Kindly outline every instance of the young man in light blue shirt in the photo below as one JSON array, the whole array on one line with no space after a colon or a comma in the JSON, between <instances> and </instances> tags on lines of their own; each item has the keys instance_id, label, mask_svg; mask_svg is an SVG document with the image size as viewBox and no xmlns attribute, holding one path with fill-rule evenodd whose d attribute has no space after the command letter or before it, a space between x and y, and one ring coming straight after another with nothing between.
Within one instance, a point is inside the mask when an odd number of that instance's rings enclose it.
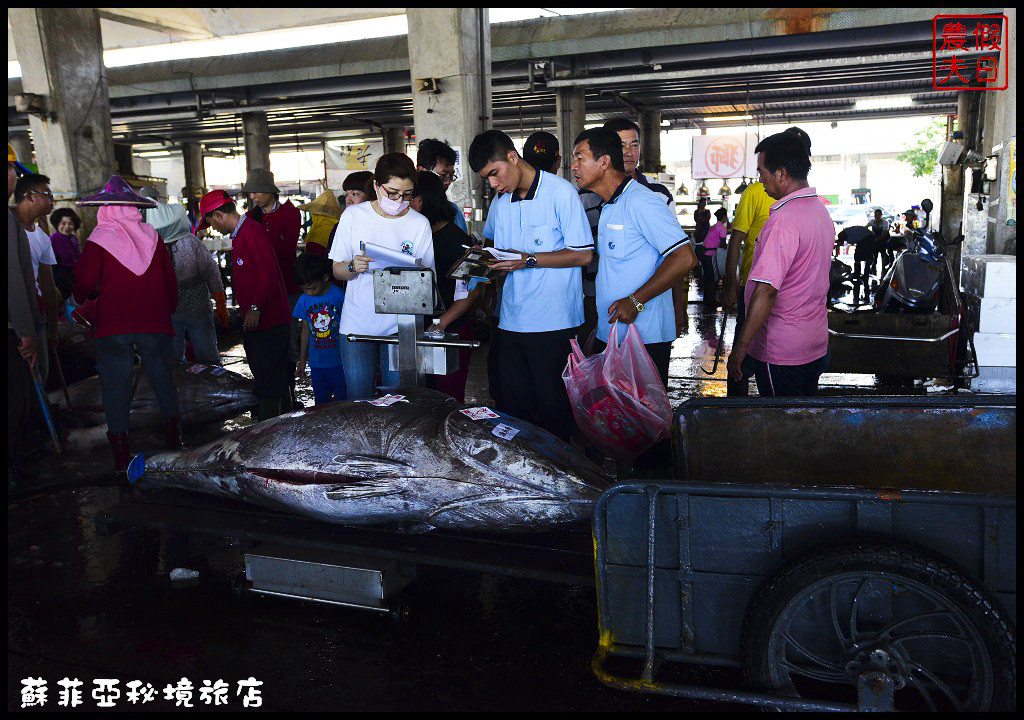
<instances>
[{"instance_id":1,"label":"young man in light blue shirt","mask_svg":"<svg viewBox=\"0 0 1024 720\"><path fill-rule=\"evenodd\" d=\"M620 137L615 132L600 127L582 132L574 141L572 171L580 189L597 193L602 200L597 239L597 251L601 257L596 282L598 318L596 351L603 350L612 322L634 323L665 384L667 380L671 344L677 336L671 288L689 273L697 263L691 244L662 197L625 174Z\"/></svg>"},{"instance_id":2,"label":"young man in light blue shirt","mask_svg":"<svg viewBox=\"0 0 1024 720\"><path fill-rule=\"evenodd\" d=\"M569 341L583 320L581 269L592 258L593 240L576 189L565 179L537 170L523 160L506 134L490 129L475 138L468 153L469 165L494 189L506 193L492 203L489 212L494 218L494 247L520 253L520 258L493 263L494 268L508 272L504 285L499 324L501 351L498 370L507 413L538 425L568 442L574 422L561 376L570 350Z\"/></svg>"}]
</instances>

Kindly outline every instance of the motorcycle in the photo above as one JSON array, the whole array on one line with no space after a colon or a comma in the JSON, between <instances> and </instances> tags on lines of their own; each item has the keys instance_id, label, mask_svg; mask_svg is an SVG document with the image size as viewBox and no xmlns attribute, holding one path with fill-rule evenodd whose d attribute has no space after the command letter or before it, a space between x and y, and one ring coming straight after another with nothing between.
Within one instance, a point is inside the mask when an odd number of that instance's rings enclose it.
<instances>
[{"instance_id":1,"label":"motorcycle","mask_svg":"<svg viewBox=\"0 0 1024 720\"><path fill-rule=\"evenodd\" d=\"M881 280L874 301L875 309L882 312L897 313L930 314L936 311L943 286L947 279L952 283L952 276L949 271L945 250L946 244L940 232L930 228L930 214L934 206L930 199L924 199L921 206L926 213L923 227L915 228L906 237L907 248L898 255ZM962 234L950 244L955 244L963 240Z\"/></svg>"}]
</instances>

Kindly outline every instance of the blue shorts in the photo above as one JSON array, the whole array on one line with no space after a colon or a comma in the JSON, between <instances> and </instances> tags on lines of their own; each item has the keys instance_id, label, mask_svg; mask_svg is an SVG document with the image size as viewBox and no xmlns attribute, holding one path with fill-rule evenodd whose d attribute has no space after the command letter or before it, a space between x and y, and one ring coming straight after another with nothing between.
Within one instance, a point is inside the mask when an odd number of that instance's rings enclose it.
<instances>
[{"instance_id":1,"label":"blue shorts","mask_svg":"<svg viewBox=\"0 0 1024 720\"><path fill-rule=\"evenodd\" d=\"M345 376L341 365L327 367L311 367L311 383L316 405L333 401L343 401L347 399Z\"/></svg>"}]
</instances>

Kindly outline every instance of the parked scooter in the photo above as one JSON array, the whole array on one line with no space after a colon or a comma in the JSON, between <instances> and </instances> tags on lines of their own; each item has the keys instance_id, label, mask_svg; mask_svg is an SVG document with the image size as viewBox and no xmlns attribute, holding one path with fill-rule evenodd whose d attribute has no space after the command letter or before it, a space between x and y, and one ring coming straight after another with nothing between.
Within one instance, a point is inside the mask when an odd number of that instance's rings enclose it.
<instances>
[{"instance_id":1,"label":"parked scooter","mask_svg":"<svg viewBox=\"0 0 1024 720\"><path fill-rule=\"evenodd\" d=\"M921 205L926 214L923 228L908 228L912 231L906 234L907 248L898 255L880 282L874 301L875 309L884 312L926 314L935 313L943 285L949 276L945 255L945 242L940 232L930 228L930 214L934 206L930 199L924 199ZM954 240L954 244L963 240L961 236Z\"/></svg>"}]
</instances>

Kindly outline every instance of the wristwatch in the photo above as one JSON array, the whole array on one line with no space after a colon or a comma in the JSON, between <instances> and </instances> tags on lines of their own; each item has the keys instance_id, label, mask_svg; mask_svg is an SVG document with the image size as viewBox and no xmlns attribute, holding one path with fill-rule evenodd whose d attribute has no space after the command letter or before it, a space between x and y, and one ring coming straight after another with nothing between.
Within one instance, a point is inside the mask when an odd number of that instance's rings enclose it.
<instances>
[{"instance_id":1,"label":"wristwatch","mask_svg":"<svg viewBox=\"0 0 1024 720\"><path fill-rule=\"evenodd\" d=\"M254 304L249 306L249 312L259 312L260 310L258 306Z\"/></svg>"},{"instance_id":2,"label":"wristwatch","mask_svg":"<svg viewBox=\"0 0 1024 720\"><path fill-rule=\"evenodd\" d=\"M527 254L525 261L525 268L532 269L537 267L537 257L533 254Z\"/></svg>"},{"instance_id":3,"label":"wristwatch","mask_svg":"<svg viewBox=\"0 0 1024 720\"><path fill-rule=\"evenodd\" d=\"M354 260L353 260L348 263L348 264L347 268L349 272L355 274L356 272L354 266Z\"/></svg>"},{"instance_id":4,"label":"wristwatch","mask_svg":"<svg viewBox=\"0 0 1024 720\"><path fill-rule=\"evenodd\" d=\"M638 301L632 293L627 297L632 301L636 308L638 313L644 311L644 304Z\"/></svg>"}]
</instances>

